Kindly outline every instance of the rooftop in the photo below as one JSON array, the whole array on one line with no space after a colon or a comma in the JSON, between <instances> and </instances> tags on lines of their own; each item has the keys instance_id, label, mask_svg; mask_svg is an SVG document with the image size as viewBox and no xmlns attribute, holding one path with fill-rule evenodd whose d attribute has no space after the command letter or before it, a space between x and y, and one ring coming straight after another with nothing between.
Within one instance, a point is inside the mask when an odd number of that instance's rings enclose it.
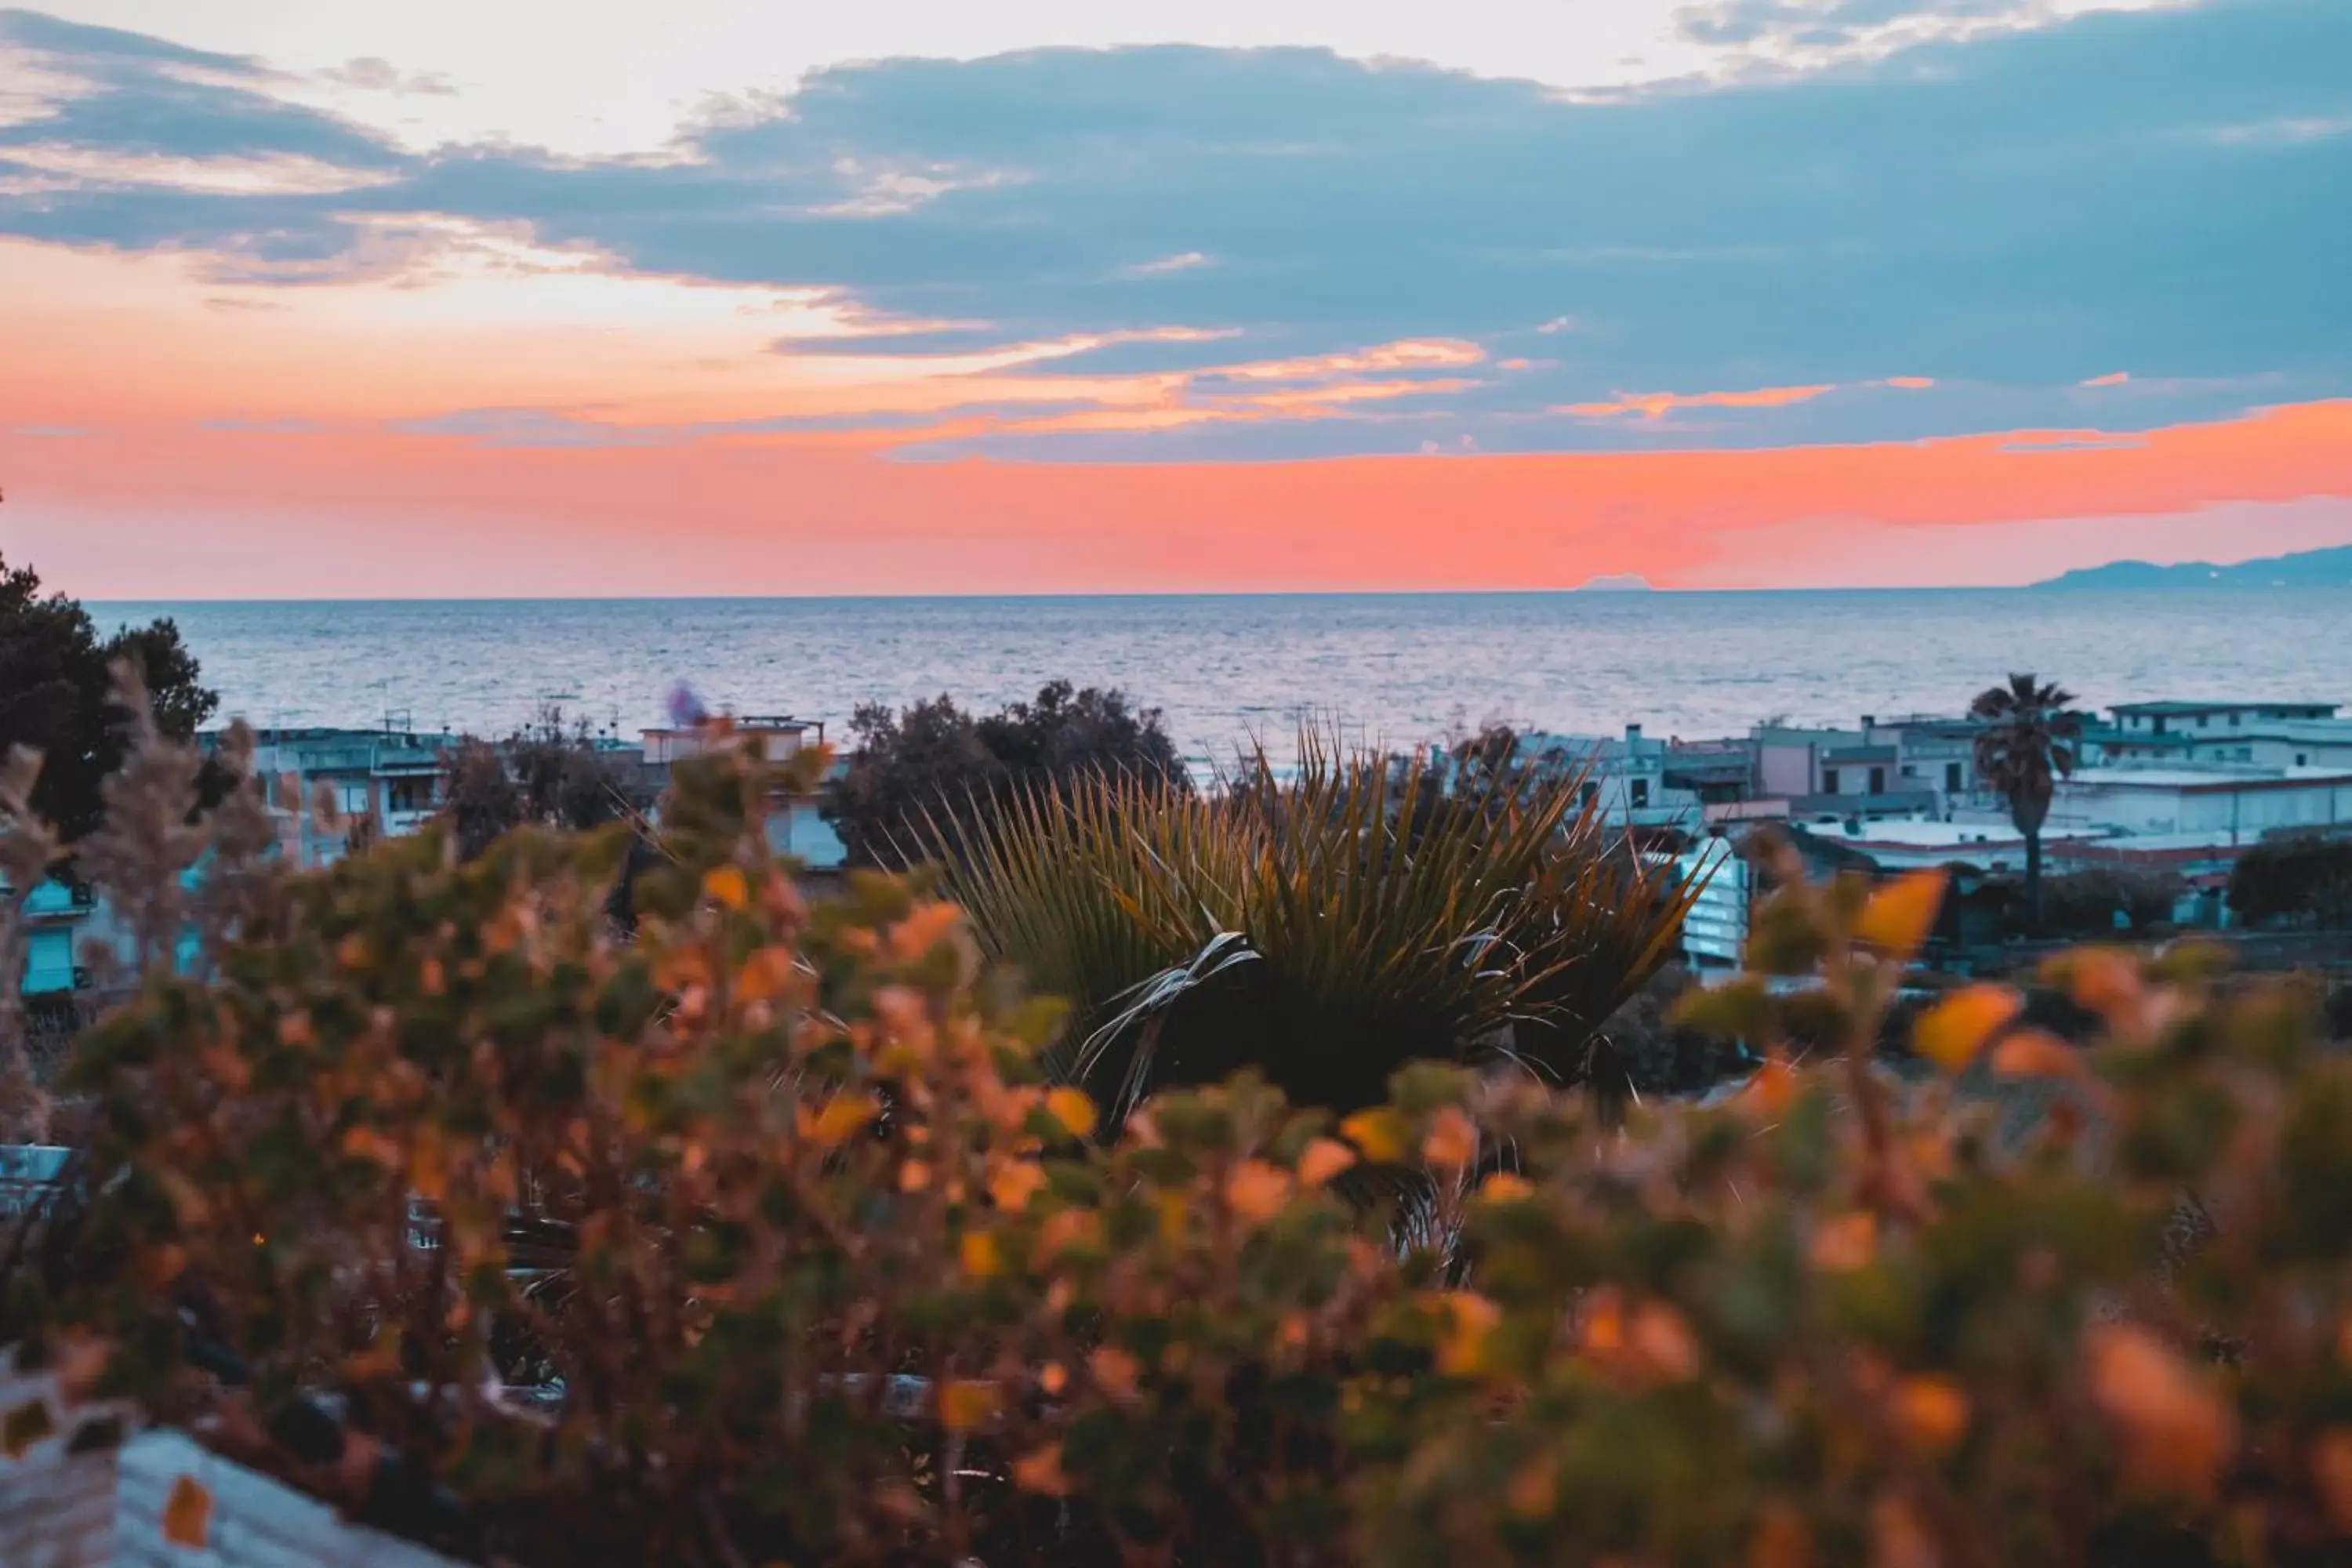
<instances>
[{"instance_id":1,"label":"rooftop","mask_svg":"<svg viewBox=\"0 0 2352 1568\"><path fill-rule=\"evenodd\" d=\"M2168 700L2110 705L2111 713L2163 716L2258 711L2314 710L2332 716L2340 705L2333 702L2284 700Z\"/></svg>"},{"instance_id":2,"label":"rooftop","mask_svg":"<svg viewBox=\"0 0 2352 1568\"><path fill-rule=\"evenodd\" d=\"M2266 767L2239 764L2209 766L2103 766L2079 770L2064 782L2071 784L2117 787L2201 788L2218 790L2253 787L2276 787L2294 784L2352 784L2352 768L2322 766Z\"/></svg>"}]
</instances>

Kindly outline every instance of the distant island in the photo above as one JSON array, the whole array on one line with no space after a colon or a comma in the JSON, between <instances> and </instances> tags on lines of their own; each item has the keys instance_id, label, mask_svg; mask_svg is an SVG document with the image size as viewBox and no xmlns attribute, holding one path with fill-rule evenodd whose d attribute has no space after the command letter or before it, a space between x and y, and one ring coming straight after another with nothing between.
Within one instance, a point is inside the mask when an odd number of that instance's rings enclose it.
<instances>
[{"instance_id":1,"label":"distant island","mask_svg":"<svg viewBox=\"0 0 2352 1568\"><path fill-rule=\"evenodd\" d=\"M2036 588L2179 588L2335 585L2352 584L2352 544L2226 564L2198 562L2164 565L2136 560L2119 561L2095 567L2074 570L2032 584Z\"/></svg>"},{"instance_id":2,"label":"distant island","mask_svg":"<svg viewBox=\"0 0 2352 1568\"><path fill-rule=\"evenodd\" d=\"M1646 593L1654 591L1653 585L1640 574L1601 574L1589 579L1580 585L1577 592Z\"/></svg>"}]
</instances>

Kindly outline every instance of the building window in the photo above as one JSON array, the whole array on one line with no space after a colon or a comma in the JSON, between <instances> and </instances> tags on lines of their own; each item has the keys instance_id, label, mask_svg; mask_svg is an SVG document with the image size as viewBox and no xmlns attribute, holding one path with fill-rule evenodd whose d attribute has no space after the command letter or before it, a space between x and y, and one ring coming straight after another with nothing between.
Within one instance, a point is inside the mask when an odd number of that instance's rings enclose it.
<instances>
[{"instance_id":1,"label":"building window","mask_svg":"<svg viewBox=\"0 0 2352 1568\"><path fill-rule=\"evenodd\" d=\"M2197 727L2201 730L2207 728L2209 724L2209 718L2204 715L2199 715L2197 719Z\"/></svg>"},{"instance_id":2,"label":"building window","mask_svg":"<svg viewBox=\"0 0 2352 1568\"><path fill-rule=\"evenodd\" d=\"M2242 762L2250 762L2253 756L2250 746L2241 746L2236 749L2236 759Z\"/></svg>"},{"instance_id":3,"label":"building window","mask_svg":"<svg viewBox=\"0 0 2352 1568\"><path fill-rule=\"evenodd\" d=\"M1835 768L1824 768L1822 772L1822 789L1824 794L1834 795L1840 794L1840 771Z\"/></svg>"},{"instance_id":4,"label":"building window","mask_svg":"<svg viewBox=\"0 0 2352 1568\"><path fill-rule=\"evenodd\" d=\"M2240 727L2242 723L2242 715L2234 711L2229 715L2229 722L2231 727Z\"/></svg>"},{"instance_id":5,"label":"building window","mask_svg":"<svg viewBox=\"0 0 2352 1568\"><path fill-rule=\"evenodd\" d=\"M2308 761L2307 753L2298 752L2294 754L2294 765L2299 767L2306 765Z\"/></svg>"},{"instance_id":6,"label":"building window","mask_svg":"<svg viewBox=\"0 0 2352 1568\"><path fill-rule=\"evenodd\" d=\"M338 814L346 816L357 816L370 814L370 787L367 782L342 782L335 786L335 801Z\"/></svg>"},{"instance_id":7,"label":"building window","mask_svg":"<svg viewBox=\"0 0 2352 1568\"><path fill-rule=\"evenodd\" d=\"M1945 789L1948 792L1957 793L1963 788L1962 765L1957 762L1948 762L1945 767Z\"/></svg>"},{"instance_id":8,"label":"building window","mask_svg":"<svg viewBox=\"0 0 2352 1568\"><path fill-rule=\"evenodd\" d=\"M1637 809L1646 807L1649 803L1649 781L1645 778L1636 778L1630 781L1630 799L1632 806Z\"/></svg>"},{"instance_id":9,"label":"building window","mask_svg":"<svg viewBox=\"0 0 2352 1568\"><path fill-rule=\"evenodd\" d=\"M1580 785L1580 805L1589 808L1596 803L1599 795L1599 788L1598 784L1588 782Z\"/></svg>"},{"instance_id":10,"label":"building window","mask_svg":"<svg viewBox=\"0 0 2352 1568\"><path fill-rule=\"evenodd\" d=\"M1874 795L1885 794L1885 769L1882 766L1874 766L1868 771L1868 793Z\"/></svg>"},{"instance_id":11,"label":"building window","mask_svg":"<svg viewBox=\"0 0 2352 1568\"><path fill-rule=\"evenodd\" d=\"M2153 718L2153 732L2159 734L2164 733L2166 729L2165 719L2159 715Z\"/></svg>"}]
</instances>

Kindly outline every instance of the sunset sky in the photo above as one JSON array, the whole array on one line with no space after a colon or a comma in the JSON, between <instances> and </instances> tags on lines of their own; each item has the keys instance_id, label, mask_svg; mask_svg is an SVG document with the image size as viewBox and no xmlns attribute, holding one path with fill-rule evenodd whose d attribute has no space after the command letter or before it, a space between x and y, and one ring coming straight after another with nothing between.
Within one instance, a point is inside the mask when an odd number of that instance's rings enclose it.
<instances>
[{"instance_id":1,"label":"sunset sky","mask_svg":"<svg viewBox=\"0 0 2352 1568\"><path fill-rule=\"evenodd\" d=\"M0 551L89 598L1555 587L1620 573L1686 587L2020 582L2117 556L2232 559L2352 542L2352 0L1184 0L720 4L718 0L68 0L0 18Z\"/></svg>"}]
</instances>

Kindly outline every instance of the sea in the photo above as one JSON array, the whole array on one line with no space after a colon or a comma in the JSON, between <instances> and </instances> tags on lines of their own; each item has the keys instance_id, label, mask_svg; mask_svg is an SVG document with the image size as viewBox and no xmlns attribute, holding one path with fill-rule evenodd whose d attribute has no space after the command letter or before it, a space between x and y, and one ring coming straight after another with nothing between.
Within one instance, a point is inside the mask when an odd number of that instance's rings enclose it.
<instances>
[{"instance_id":1,"label":"sea","mask_svg":"<svg viewBox=\"0 0 2352 1568\"><path fill-rule=\"evenodd\" d=\"M2023 589L1106 596L112 603L89 606L104 626L172 616L231 715L265 726L404 725L422 731L502 734L549 705L622 736L663 721L670 692L683 684L713 708L822 720L837 737L857 706L942 696L982 710L1030 696L1049 680L1116 688L1164 712L1171 732L1195 765L1219 766L1255 741L1282 753L1303 723L1393 746L1443 739L1498 721L1559 733L1612 733L1636 722L1654 737L1740 735L1759 721L1853 724L1860 715L1959 711L1974 693L2018 670L2058 681L2090 705L2179 696L2352 701L2352 585L2292 588Z\"/></svg>"}]
</instances>

